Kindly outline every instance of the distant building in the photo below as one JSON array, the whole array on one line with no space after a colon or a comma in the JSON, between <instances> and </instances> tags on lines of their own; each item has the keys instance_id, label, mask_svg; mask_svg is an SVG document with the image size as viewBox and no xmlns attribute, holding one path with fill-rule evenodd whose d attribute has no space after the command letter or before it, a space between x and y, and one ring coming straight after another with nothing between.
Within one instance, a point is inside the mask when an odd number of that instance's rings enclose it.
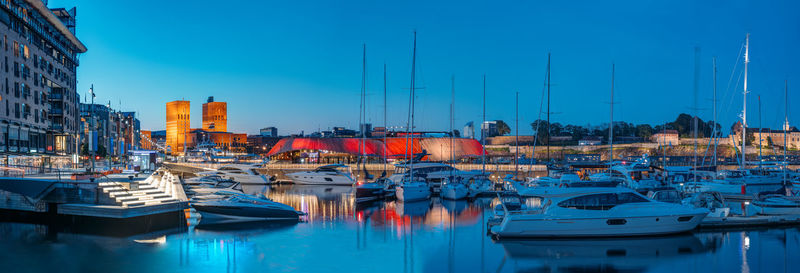
<instances>
[{"instance_id":1,"label":"distant building","mask_svg":"<svg viewBox=\"0 0 800 273\"><path fill-rule=\"evenodd\" d=\"M177 155L183 153L184 149L187 144L188 137L187 133L191 132L190 123L190 102L180 100L166 103L166 149L173 155Z\"/></svg>"},{"instance_id":2,"label":"distant building","mask_svg":"<svg viewBox=\"0 0 800 273\"><path fill-rule=\"evenodd\" d=\"M753 133L755 139L753 145L759 145L759 139L762 146L775 146L784 147L784 130L774 130L767 128L747 128L748 132ZM800 131L795 127L788 127L789 130L785 132L786 138L786 146L791 149L796 149L800 148Z\"/></svg>"},{"instance_id":3,"label":"distant building","mask_svg":"<svg viewBox=\"0 0 800 273\"><path fill-rule=\"evenodd\" d=\"M358 135L360 136L362 133L362 132L364 133L366 137L371 137L372 129L372 124L370 123L363 123L365 124L360 124Z\"/></svg>"},{"instance_id":4,"label":"distant building","mask_svg":"<svg viewBox=\"0 0 800 273\"><path fill-rule=\"evenodd\" d=\"M498 126L497 125L497 121L484 121L481 126L481 130L483 134L483 137L491 137L498 136L499 134Z\"/></svg>"},{"instance_id":5,"label":"distant building","mask_svg":"<svg viewBox=\"0 0 800 273\"><path fill-rule=\"evenodd\" d=\"M653 142L658 143L658 145L668 145L672 144L676 145L679 144L679 134L677 130L663 130L655 133L650 137L650 141Z\"/></svg>"},{"instance_id":6,"label":"distant building","mask_svg":"<svg viewBox=\"0 0 800 273\"><path fill-rule=\"evenodd\" d=\"M272 148L281 138L277 137L258 135L251 135L246 137L246 152L251 154L255 154L262 155L267 154Z\"/></svg>"},{"instance_id":7,"label":"distant building","mask_svg":"<svg viewBox=\"0 0 800 273\"><path fill-rule=\"evenodd\" d=\"M371 137L375 137L380 138L385 137L387 132L386 127L375 127L370 134Z\"/></svg>"},{"instance_id":8,"label":"distant building","mask_svg":"<svg viewBox=\"0 0 800 273\"><path fill-rule=\"evenodd\" d=\"M467 122L464 127L462 133L462 137L474 139L475 137L475 133L474 122L472 121L468 122Z\"/></svg>"},{"instance_id":9,"label":"distant building","mask_svg":"<svg viewBox=\"0 0 800 273\"><path fill-rule=\"evenodd\" d=\"M151 131L147 130L141 130L140 133L140 145L141 149L146 150L155 150L157 149L155 144L152 140L152 136Z\"/></svg>"},{"instance_id":10,"label":"distant building","mask_svg":"<svg viewBox=\"0 0 800 273\"><path fill-rule=\"evenodd\" d=\"M260 129L260 134L261 136L270 137L277 137L278 135L278 131L276 127L268 127Z\"/></svg>"},{"instance_id":11,"label":"distant building","mask_svg":"<svg viewBox=\"0 0 800 273\"><path fill-rule=\"evenodd\" d=\"M214 96L209 96L207 102L202 105L202 128L208 131L223 132L227 132L227 103L223 102L218 102L214 101Z\"/></svg>"},{"instance_id":12,"label":"distant building","mask_svg":"<svg viewBox=\"0 0 800 273\"><path fill-rule=\"evenodd\" d=\"M333 137L355 137L359 135L356 131L342 127L334 127L333 130Z\"/></svg>"},{"instance_id":13,"label":"distant building","mask_svg":"<svg viewBox=\"0 0 800 273\"><path fill-rule=\"evenodd\" d=\"M601 137L597 136L587 136L579 140L578 145L583 146L590 146L599 145L603 142L602 141Z\"/></svg>"}]
</instances>

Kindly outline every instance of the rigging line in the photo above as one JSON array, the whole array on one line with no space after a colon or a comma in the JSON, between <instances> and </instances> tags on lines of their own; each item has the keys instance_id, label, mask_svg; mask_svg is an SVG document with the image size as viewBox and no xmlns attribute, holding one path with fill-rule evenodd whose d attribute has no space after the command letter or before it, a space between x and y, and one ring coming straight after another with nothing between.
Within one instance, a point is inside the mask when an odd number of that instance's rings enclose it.
<instances>
[{"instance_id":1,"label":"rigging line","mask_svg":"<svg viewBox=\"0 0 800 273\"><path fill-rule=\"evenodd\" d=\"M536 122L536 128L534 128L534 134L533 145L531 153L531 157L529 163L529 172L532 168L534 159L535 159L535 151L536 145L538 138L538 133L540 128L541 122L542 108L543 110L544 104L545 95L547 84L547 74L550 72L546 70L543 79L542 91L541 92L540 106Z\"/></svg>"},{"instance_id":2,"label":"rigging line","mask_svg":"<svg viewBox=\"0 0 800 273\"><path fill-rule=\"evenodd\" d=\"M726 87L722 101L727 100L729 96L731 102L735 96L731 94L731 85L733 81L733 78L736 73L738 66L742 57L742 53L744 49L744 43L742 43L739 52L737 53L737 57L734 63L734 66L731 72L728 83L727 83ZM741 79L741 70L736 82L736 86L734 90L738 88L738 84ZM729 115L730 102L726 111Z\"/></svg>"}]
</instances>

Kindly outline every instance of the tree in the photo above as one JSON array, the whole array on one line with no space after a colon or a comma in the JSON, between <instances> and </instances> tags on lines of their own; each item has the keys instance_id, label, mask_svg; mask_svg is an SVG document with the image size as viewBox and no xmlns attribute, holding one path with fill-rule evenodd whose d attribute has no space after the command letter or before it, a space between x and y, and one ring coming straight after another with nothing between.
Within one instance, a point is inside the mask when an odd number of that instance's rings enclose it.
<instances>
[{"instance_id":1,"label":"tree","mask_svg":"<svg viewBox=\"0 0 800 273\"><path fill-rule=\"evenodd\" d=\"M531 126L536 135L537 143L538 144L542 145L546 145L548 144L547 133L548 121L539 119L530 124L532 125Z\"/></svg>"},{"instance_id":2,"label":"tree","mask_svg":"<svg viewBox=\"0 0 800 273\"><path fill-rule=\"evenodd\" d=\"M511 132L510 128L505 122L501 120L497 120L496 123L497 128L499 136L500 135L505 135Z\"/></svg>"},{"instance_id":3,"label":"tree","mask_svg":"<svg viewBox=\"0 0 800 273\"><path fill-rule=\"evenodd\" d=\"M644 139L648 139L653 135L653 131L654 131L651 125L647 124L640 124L635 127L635 135Z\"/></svg>"}]
</instances>

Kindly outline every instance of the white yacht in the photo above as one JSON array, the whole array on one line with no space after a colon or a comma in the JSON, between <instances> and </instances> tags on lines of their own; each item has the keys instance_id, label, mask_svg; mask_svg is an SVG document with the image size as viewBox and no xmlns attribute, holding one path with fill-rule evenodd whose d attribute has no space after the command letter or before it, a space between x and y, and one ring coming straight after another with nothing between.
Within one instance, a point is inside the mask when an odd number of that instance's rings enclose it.
<instances>
[{"instance_id":1,"label":"white yacht","mask_svg":"<svg viewBox=\"0 0 800 273\"><path fill-rule=\"evenodd\" d=\"M200 213L202 223L220 223L273 220L298 220L301 213L289 206L284 204L275 202L271 200L229 191L218 191L213 194L219 196L219 198L211 198L193 202L191 203L192 207Z\"/></svg>"},{"instance_id":2,"label":"white yacht","mask_svg":"<svg viewBox=\"0 0 800 273\"><path fill-rule=\"evenodd\" d=\"M800 199L777 194L767 194L769 195L758 196L758 198L751 203L752 207L756 208L757 213L763 215L800 215Z\"/></svg>"},{"instance_id":3,"label":"white yacht","mask_svg":"<svg viewBox=\"0 0 800 273\"><path fill-rule=\"evenodd\" d=\"M224 179L233 180L242 184L243 185L267 185L272 183L271 177L267 175L259 173L257 170L258 167L254 165L240 164L227 164L229 165L224 165L218 169L195 173L199 176L205 176L216 175L221 177Z\"/></svg>"},{"instance_id":4,"label":"white yacht","mask_svg":"<svg viewBox=\"0 0 800 273\"><path fill-rule=\"evenodd\" d=\"M419 179L412 179L407 176L407 177L395 185L395 193L397 200L403 202L407 202L425 200L429 199L431 194L431 190L427 182L425 182Z\"/></svg>"},{"instance_id":5,"label":"white yacht","mask_svg":"<svg viewBox=\"0 0 800 273\"><path fill-rule=\"evenodd\" d=\"M286 175L296 184L307 185L353 185L355 181L350 174L349 171L344 171L341 169L349 168L345 165L341 164L333 164L319 167L311 171L305 171L290 173Z\"/></svg>"},{"instance_id":6,"label":"white yacht","mask_svg":"<svg viewBox=\"0 0 800 273\"><path fill-rule=\"evenodd\" d=\"M438 193L440 189L442 182L450 176L452 172L458 172L458 170L448 164L433 162L413 162L413 172L415 176L419 175L418 178L422 178L429 186L434 193ZM404 180L408 174L412 164L407 162L395 165L395 169L393 174L388 179L394 183L397 184Z\"/></svg>"},{"instance_id":7,"label":"white yacht","mask_svg":"<svg viewBox=\"0 0 800 273\"><path fill-rule=\"evenodd\" d=\"M594 237L655 235L685 232L694 229L708 213L708 209L653 201L630 189L618 187L612 188L584 188L578 187L562 194L546 196L541 208L511 211L505 208L500 223L491 227L490 232L498 237Z\"/></svg>"},{"instance_id":8,"label":"white yacht","mask_svg":"<svg viewBox=\"0 0 800 273\"><path fill-rule=\"evenodd\" d=\"M464 181L462 181L455 176L451 176L442 184L441 189L440 195L443 199L454 200L459 200L468 197L470 190L467 186Z\"/></svg>"}]
</instances>

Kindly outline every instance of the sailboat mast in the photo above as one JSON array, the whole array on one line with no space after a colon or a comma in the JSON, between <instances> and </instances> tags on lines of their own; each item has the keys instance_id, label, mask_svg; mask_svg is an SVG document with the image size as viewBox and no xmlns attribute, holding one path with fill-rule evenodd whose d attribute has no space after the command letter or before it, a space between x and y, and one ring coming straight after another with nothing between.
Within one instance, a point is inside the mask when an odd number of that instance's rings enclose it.
<instances>
[{"instance_id":1,"label":"sailboat mast","mask_svg":"<svg viewBox=\"0 0 800 273\"><path fill-rule=\"evenodd\" d=\"M387 107L388 109L387 100L387 91L386 93L387 88L386 67L386 63L384 63L383 80L384 86L383 90L384 114L383 112L384 133L383 137L384 147L388 147L386 143L387 143L388 128L387 117ZM383 157L383 171L386 172L387 168L387 152L384 148Z\"/></svg>"},{"instance_id":2,"label":"sailboat mast","mask_svg":"<svg viewBox=\"0 0 800 273\"><path fill-rule=\"evenodd\" d=\"M455 104L454 106L455 100L455 89L454 85L455 79L454 74L451 78L451 93L450 116L450 133L449 131L450 137L450 158L451 162L455 162L454 139L454 126L455 119L454 121ZM453 171L451 167L451 176Z\"/></svg>"},{"instance_id":3,"label":"sailboat mast","mask_svg":"<svg viewBox=\"0 0 800 273\"><path fill-rule=\"evenodd\" d=\"M693 125L694 151L693 164L693 176L694 182L697 182L697 170L698 148L698 100L699 78L700 70L699 65L700 51L699 47L695 47L695 57L694 80L693 88L694 94L693 117L692 121Z\"/></svg>"},{"instance_id":4,"label":"sailboat mast","mask_svg":"<svg viewBox=\"0 0 800 273\"><path fill-rule=\"evenodd\" d=\"M366 164L365 151L366 150L365 143L365 139L366 131L365 133L366 113L365 109L366 107L366 99L365 101L366 93L366 46L367 45L363 44L362 67L362 74L360 106L359 123L360 130L361 134L361 141L359 147L360 157L359 162Z\"/></svg>"},{"instance_id":5,"label":"sailboat mast","mask_svg":"<svg viewBox=\"0 0 800 273\"><path fill-rule=\"evenodd\" d=\"M716 108L717 96L717 76L716 57L712 57L713 69L713 104L712 108L713 114L713 122L712 137L714 140L714 148L713 159L712 159L715 169L717 165L717 147L718 143L716 127L717 123L717 112Z\"/></svg>"},{"instance_id":6,"label":"sailboat mast","mask_svg":"<svg viewBox=\"0 0 800 273\"><path fill-rule=\"evenodd\" d=\"M410 91L411 95L410 116L410 128L407 129L410 130L411 154L410 166L409 171L410 177L413 181L414 148L414 116L415 104L414 106L415 98L415 70L416 48L416 30L414 36L412 56L411 76ZM408 149L408 145L407 143L406 149Z\"/></svg>"},{"instance_id":7,"label":"sailboat mast","mask_svg":"<svg viewBox=\"0 0 800 273\"><path fill-rule=\"evenodd\" d=\"M746 138L747 120L746 116L747 96L748 91L747 90L748 62L749 64L749 32L746 36L745 50L744 61L744 70L743 93L743 101L742 124L742 136L741 143L742 147L741 152L741 168L746 168Z\"/></svg>"},{"instance_id":8,"label":"sailboat mast","mask_svg":"<svg viewBox=\"0 0 800 273\"><path fill-rule=\"evenodd\" d=\"M611 92L610 113L609 134L610 156L610 162L613 162L614 158L613 145L613 123L614 95L614 91L615 69L615 64L612 64L612 69Z\"/></svg>"},{"instance_id":9,"label":"sailboat mast","mask_svg":"<svg viewBox=\"0 0 800 273\"><path fill-rule=\"evenodd\" d=\"M515 154L515 176L517 176L519 171L518 161L519 159L519 126L518 109L519 111L518 104L519 93L517 90L515 100Z\"/></svg>"},{"instance_id":10,"label":"sailboat mast","mask_svg":"<svg viewBox=\"0 0 800 273\"><path fill-rule=\"evenodd\" d=\"M481 124L481 143L483 151L482 156L482 172L485 173L486 171L486 161L485 138L485 134L484 125L486 121L486 76L484 73L483 78L483 97L482 116L483 120Z\"/></svg>"},{"instance_id":11,"label":"sailboat mast","mask_svg":"<svg viewBox=\"0 0 800 273\"><path fill-rule=\"evenodd\" d=\"M761 109L761 102L760 95L757 96L758 102L758 107L759 127L759 143L758 152L759 168L761 167L762 151L762 134L763 126L762 128Z\"/></svg>"},{"instance_id":12,"label":"sailboat mast","mask_svg":"<svg viewBox=\"0 0 800 273\"><path fill-rule=\"evenodd\" d=\"M551 63L551 53L548 53L547 72L547 116L547 145L546 149L547 159L550 160L550 139L551 141L550 116L551 113L550 108L550 94L551 80L550 82L551 75L551 71L550 67Z\"/></svg>"},{"instance_id":13,"label":"sailboat mast","mask_svg":"<svg viewBox=\"0 0 800 273\"><path fill-rule=\"evenodd\" d=\"M786 183L787 179L788 160L787 159L787 133L789 129L788 114L788 80L785 80L785 90L784 94L785 98L785 124L783 130L784 128L784 163L784 183Z\"/></svg>"}]
</instances>

